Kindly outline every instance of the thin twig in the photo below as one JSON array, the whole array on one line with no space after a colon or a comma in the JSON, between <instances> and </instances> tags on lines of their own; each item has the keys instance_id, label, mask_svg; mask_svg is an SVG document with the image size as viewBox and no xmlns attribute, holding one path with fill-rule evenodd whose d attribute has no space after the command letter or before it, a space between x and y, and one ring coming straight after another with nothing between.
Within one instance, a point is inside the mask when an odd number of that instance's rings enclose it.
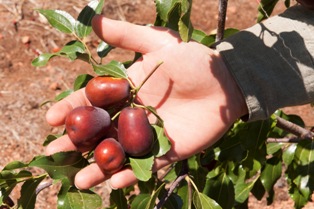
<instances>
[{"instance_id":1,"label":"thin twig","mask_svg":"<svg viewBox=\"0 0 314 209\"><path fill-rule=\"evenodd\" d=\"M218 12L218 24L216 38L216 42L222 40L224 36L225 25L226 17L227 12L228 0L219 0Z\"/></svg>"},{"instance_id":2,"label":"thin twig","mask_svg":"<svg viewBox=\"0 0 314 209\"><path fill-rule=\"evenodd\" d=\"M162 208L163 205L168 199L171 195L175 189L180 183L181 181L185 179L188 174L188 169L187 160L183 160L182 163L182 168L179 175L176 179L172 184L169 189L167 193L163 196L155 207L154 209L158 209Z\"/></svg>"},{"instance_id":3,"label":"thin twig","mask_svg":"<svg viewBox=\"0 0 314 209\"><path fill-rule=\"evenodd\" d=\"M308 138L292 137L285 137L283 138L267 138L267 143L297 143L304 140L312 140Z\"/></svg>"},{"instance_id":4,"label":"thin twig","mask_svg":"<svg viewBox=\"0 0 314 209\"><path fill-rule=\"evenodd\" d=\"M51 186L52 184L52 182L44 182L40 184L39 184L37 188L36 189L36 195L38 195L42 190L47 188Z\"/></svg>"}]
</instances>

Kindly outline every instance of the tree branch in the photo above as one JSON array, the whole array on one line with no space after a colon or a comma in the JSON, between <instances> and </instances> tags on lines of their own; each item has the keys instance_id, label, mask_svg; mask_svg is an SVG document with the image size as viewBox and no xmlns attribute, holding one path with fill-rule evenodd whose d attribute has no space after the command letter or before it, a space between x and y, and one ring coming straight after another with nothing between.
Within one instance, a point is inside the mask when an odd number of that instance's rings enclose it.
<instances>
[{"instance_id":1,"label":"tree branch","mask_svg":"<svg viewBox=\"0 0 314 209\"><path fill-rule=\"evenodd\" d=\"M226 17L227 10L228 0L219 0L218 12L218 24L216 38L216 42L222 40L224 36L225 25Z\"/></svg>"},{"instance_id":2,"label":"tree branch","mask_svg":"<svg viewBox=\"0 0 314 209\"><path fill-rule=\"evenodd\" d=\"M180 183L181 181L185 179L185 178L188 174L188 170L187 160L183 160L182 163L182 168L179 175L174 182L173 182L168 190L168 192L163 196L155 207L154 209L161 209L163 205L168 199L171 195L175 189Z\"/></svg>"},{"instance_id":3,"label":"tree branch","mask_svg":"<svg viewBox=\"0 0 314 209\"><path fill-rule=\"evenodd\" d=\"M278 116L276 118L277 121L276 126L288 132L293 134L299 138L299 140L313 140L314 138L314 134L313 132L302 127L298 125L284 119Z\"/></svg>"}]
</instances>

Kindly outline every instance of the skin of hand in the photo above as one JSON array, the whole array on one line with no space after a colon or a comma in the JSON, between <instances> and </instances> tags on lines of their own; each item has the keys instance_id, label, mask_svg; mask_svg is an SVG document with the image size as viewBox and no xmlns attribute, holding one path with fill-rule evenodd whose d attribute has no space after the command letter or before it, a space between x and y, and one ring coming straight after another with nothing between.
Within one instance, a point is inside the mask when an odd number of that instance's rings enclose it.
<instances>
[{"instance_id":1,"label":"skin of hand","mask_svg":"<svg viewBox=\"0 0 314 209\"><path fill-rule=\"evenodd\" d=\"M128 70L129 77L136 86L140 84L158 63L162 61L163 63L147 81L138 93L138 97L143 104L155 107L160 117L164 120L165 130L172 144L172 148L166 155L156 159L154 164L153 171L160 169L172 163L189 157L214 144L230 127L239 117L246 115L248 111L242 94L219 54L215 51L194 41L182 42L177 33L166 28L149 26L140 26L125 22L108 19L97 14L93 19L92 24L95 33L108 44L128 50L142 53L142 57L133 64ZM75 178L75 185L81 189L87 189L109 179L112 188L123 188L136 183L136 178L130 168L126 168L110 176L105 175L96 164L92 164L79 171ZM81 89L55 104L47 111L46 120L52 126L58 126L63 125L67 114L75 107L90 104L85 96L84 89ZM50 155L57 152L77 149L66 134L47 145L46 154Z\"/></svg>"}]
</instances>

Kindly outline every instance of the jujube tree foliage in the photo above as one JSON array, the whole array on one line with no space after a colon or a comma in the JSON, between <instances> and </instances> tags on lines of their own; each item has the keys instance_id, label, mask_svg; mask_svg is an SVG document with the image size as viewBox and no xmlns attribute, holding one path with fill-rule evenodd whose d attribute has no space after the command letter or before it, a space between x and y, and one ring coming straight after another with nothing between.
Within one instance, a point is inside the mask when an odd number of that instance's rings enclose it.
<instances>
[{"instance_id":1,"label":"jujube tree foliage","mask_svg":"<svg viewBox=\"0 0 314 209\"><path fill-rule=\"evenodd\" d=\"M110 205L106 208L133 208L137 209L162 208L172 209L181 208L205 208L247 208L250 193L260 200L266 195L268 204L272 204L275 195L274 186L283 173L289 185L289 194L295 203L295 208L302 208L311 198L314 183L314 154L313 133L304 128L305 124L299 116L286 114L279 109L268 120L246 123L240 120L236 121L231 128L216 144L189 158L166 167L162 176L152 172L153 160L167 153L171 147L163 126L163 121L156 110L148 104L141 104L135 98L145 81L163 64L159 62L140 86L134 86L128 77L127 68L141 55L136 53L133 60L122 62L113 60L107 63L102 63L103 58L115 48L102 41L97 48L97 58L93 56L85 41L92 31L91 22L94 15L102 12L105 2L93 0L75 18L65 11L37 9L37 11L46 18L52 27L61 32L72 35L73 40L65 44L58 52L41 54L31 62L36 67L44 66L54 57L66 57L73 61L80 59L90 64L91 70L89 74L77 75L72 87L55 97L53 101L59 101L75 91L84 88L91 105L76 108L67 117L64 132L57 135L48 135L43 144L45 146L63 134L68 134L73 143L78 147L79 151L60 152L49 156L36 156L29 162L13 161L6 165L0 173L0 198L1 208L17 208L30 209L35 207L36 197L42 189L48 189L50 184L45 184L47 179L54 179L53 183L61 184L57 200L59 209L72 208L105 208L100 196L92 190L78 190L73 183L74 176L78 171L91 163L97 163L105 173L114 173L126 166L131 167L138 180L137 189L138 195L132 195L136 187L132 186L122 189L112 190L110 194ZM179 32L181 39L186 42L193 40L210 47L217 38L194 28L190 20L192 0L171 0L167 1L155 0L156 14L154 25L166 27ZM269 17L279 0L261 0L258 10L258 22ZM232 35L238 31L233 28L225 29L223 24L219 24L220 38ZM10 193L16 186L22 184L21 197L15 201L10 198ZM30 171L31 166L40 168L45 172L36 175ZM154 123L148 121L147 113L154 115L156 119ZM290 0L285 0L285 6L290 7ZM222 5L227 6L226 1L221 1ZM222 11L220 20L224 20Z\"/></svg>"}]
</instances>

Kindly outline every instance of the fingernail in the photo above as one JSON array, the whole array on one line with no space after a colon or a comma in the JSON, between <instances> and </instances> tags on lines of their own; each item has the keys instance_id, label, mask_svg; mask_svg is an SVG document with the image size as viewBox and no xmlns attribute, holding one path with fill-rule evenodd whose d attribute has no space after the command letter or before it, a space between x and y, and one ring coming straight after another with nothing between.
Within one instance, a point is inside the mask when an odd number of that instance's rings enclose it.
<instances>
[{"instance_id":1,"label":"fingernail","mask_svg":"<svg viewBox=\"0 0 314 209\"><path fill-rule=\"evenodd\" d=\"M109 186L112 190L117 190L118 188L113 187L111 183L111 178L108 182Z\"/></svg>"}]
</instances>

